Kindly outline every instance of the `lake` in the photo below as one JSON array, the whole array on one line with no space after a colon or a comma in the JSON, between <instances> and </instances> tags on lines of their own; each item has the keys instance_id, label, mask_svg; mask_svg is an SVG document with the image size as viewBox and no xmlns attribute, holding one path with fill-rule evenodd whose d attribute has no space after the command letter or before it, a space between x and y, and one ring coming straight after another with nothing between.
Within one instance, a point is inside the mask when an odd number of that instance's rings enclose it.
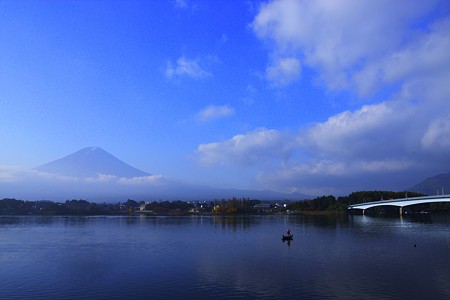
<instances>
[{"instance_id":1,"label":"lake","mask_svg":"<svg viewBox=\"0 0 450 300\"><path fill-rule=\"evenodd\" d=\"M102 216L86 217L0 216L0 299L201 299L285 299L289 298L298 299L450 299L450 215L426 215L419 218L379 218L367 216L345 216L241 216L220 217L214 216L175 217L116 217ZM281 241L281 236L289 227L295 238L290 243Z\"/></svg>"}]
</instances>

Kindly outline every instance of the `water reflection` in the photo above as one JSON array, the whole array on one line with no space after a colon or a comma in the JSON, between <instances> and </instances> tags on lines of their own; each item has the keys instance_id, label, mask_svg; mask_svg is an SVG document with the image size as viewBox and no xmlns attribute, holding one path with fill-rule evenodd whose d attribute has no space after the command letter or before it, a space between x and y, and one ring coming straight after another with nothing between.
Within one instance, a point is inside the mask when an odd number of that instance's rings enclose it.
<instances>
[{"instance_id":1,"label":"water reflection","mask_svg":"<svg viewBox=\"0 0 450 300\"><path fill-rule=\"evenodd\" d=\"M286 220L286 225L292 223L301 225L306 227L311 226L315 227L332 228L345 228L350 226L351 222L348 215L344 214L316 214L318 215L312 214L307 214L305 215L293 215L285 216Z\"/></svg>"},{"instance_id":2,"label":"water reflection","mask_svg":"<svg viewBox=\"0 0 450 300\"><path fill-rule=\"evenodd\" d=\"M283 239L282 237L282 240L281 238L282 242L287 244L287 246L289 246L290 248L292 239Z\"/></svg>"},{"instance_id":3,"label":"water reflection","mask_svg":"<svg viewBox=\"0 0 450 300\"><path fill-rule=\"evenodd\" d=\"M94 216L86 217L38 217L34 216L14 217L0 217L0 278L1 286L0 299L54 298L117 299L150 297L169 299L192 298L220 298L271 299L298 298L315 299L334 298L347 299L412 298L449 299L450 262L448 258L450 246L450 229L448 216L433 216L425 218L382 218L366 216L259 216L135 217ZM296 241L279 241L287 228L291 229Z\"/></svg>"},{"instance_id":4,"label":"water reflection","mask_svg":"<svg viewBox=\"0 0 450 300\"><path fill-rule=\"evenodd\" d=\"M0 226L5 225L9 225L20 224L22 220L22 218L21 217L11 216L2 216L4 217L0 217Z\"/></svg>"},{"instance_id":5,"label":"water reflection","mask_svg":"<svg viewBox=\"0 0 450 300\"><path fill-rule=\"evenodd\" d=\"M298 225L305 228L309 227L320 228L346 228L356 226L362 226L379 223L388 224L390 223L395 224L399 223L406 224L416 223L425 224L437 224L441 223L446 224L450 222L450 216L447 214L420 214L404 216L392 216L384 217L376 216L336 214L338 215L298 215L276 216L239 216L234 215L222 216L181 216L177 217L165 216L0 216L0 226L5 225L19 225L23 224L34 225L50 225L62 222L67 226L82 226L92 223L107 221L133 226L137 224L145 224L162 225L169 224L172 226L185 226L186 224L213 225L221 228L225 230L238 231L246 231L256 226L271 224L274 226L280 226L286 228L293 224ZM281 219L283 224L279 223Z\"/></svg>"},{"instance_id":6,"label":"water reflection","mask_svg":"<svg viewBox=\"0 0 450 300\"><path fill-rule=\"evenodd\" d=\"M54 217L40 216L0 216L0 226L3 225L12 225L31 224L52 224L54 221Z\"/></svg>"},{"instance_id":7,"label":"water reflection","mask_svg":"<svg viewBox=\"0 0 450 300\"><path fill-rule=\"evenodd\" d=\"M213 222L215 227L219 227L224 230L231 230L235 232L238 231L244 231L248 230L252 226L256 226L260 222L260 218L251 216L237 216L233 215L231 216L213 216Z\"/></svg>"}]
</instances>

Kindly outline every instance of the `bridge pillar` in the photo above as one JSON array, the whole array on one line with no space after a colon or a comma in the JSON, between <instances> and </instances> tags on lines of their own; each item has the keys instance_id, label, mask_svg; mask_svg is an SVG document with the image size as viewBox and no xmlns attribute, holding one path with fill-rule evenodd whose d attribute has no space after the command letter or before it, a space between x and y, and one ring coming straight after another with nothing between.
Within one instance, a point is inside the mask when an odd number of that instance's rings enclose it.
<instances>
[{"instance_id":1,"label":"bridge pillar","mask_svg":"<svg viewBox=\"0 0 450 300\"><path fill-rule=\"evenodd\" d=\"M401 217L403 214L403 207L401 207L399 209Z\"/></svg>"}]
</instances>

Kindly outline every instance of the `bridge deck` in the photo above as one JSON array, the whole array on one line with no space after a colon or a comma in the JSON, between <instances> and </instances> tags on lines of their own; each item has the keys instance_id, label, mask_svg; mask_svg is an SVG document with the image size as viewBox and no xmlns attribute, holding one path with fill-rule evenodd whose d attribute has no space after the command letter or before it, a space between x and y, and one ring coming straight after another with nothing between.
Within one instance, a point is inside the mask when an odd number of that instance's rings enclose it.
<instances>
[{"instance_id":1,"label":"bridge deck","mask_svg":"<svg viewBox=\"0 0 450 300\"><path fill-rule=\"evenodd\" d=\"M416 197L410 198L405 198L390 200L384 200L357 204L348 206L348 209L360 209L364 210L372 207L383 206L393 206L402 207L411 205L427 203L450 202L450 195L439 195L437 196Z\"/></svg>"}]
</instances>

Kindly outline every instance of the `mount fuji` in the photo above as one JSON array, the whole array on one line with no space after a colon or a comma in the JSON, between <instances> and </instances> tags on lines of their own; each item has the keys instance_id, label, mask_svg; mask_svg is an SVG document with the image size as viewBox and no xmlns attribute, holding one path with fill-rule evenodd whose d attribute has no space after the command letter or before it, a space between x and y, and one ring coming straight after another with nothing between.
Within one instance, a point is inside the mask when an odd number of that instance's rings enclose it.
<instances>
[{"instance_id":1,"label":"mount fuji","mask_svg":"<svg viewBox=\"0 0 450 300\"><path fill-rule=\"evenodd\" d=\"M133 167L120 160L101 148L97 147L86 147L74 153L62 158L40 166L33 170L49 173L80 178L85 178L96 177L100 174L105 175L112 175L118 177L130 178L135 177L150 176L150 174Z\"/></svg>"},{"instance_id":2,"label":"mount fuji","mask_svg":"<svg viewBox=\"0 0 450 300\"><path fill-rule=\"evenodd\" d=\"M304 199L309 196L296 193L288 194L267 190L261 191L217 188L209 186L192 184L160 175L153 175L133 167L115 157L106 151L98 147L87 147L67 156L37 167L30 171L23 171L21 176L17 175L18 180L1 181L0 175L0 191L9 197L16 197L34 200L42 199L59 201L63 199L86 199L97 202L110 202L121 201L125 199L133 199L149 201L164 200L202 200L224 199L233 197L242 198L242 197L263 200L295 200Z\"/></svg>"}]
</instances>

